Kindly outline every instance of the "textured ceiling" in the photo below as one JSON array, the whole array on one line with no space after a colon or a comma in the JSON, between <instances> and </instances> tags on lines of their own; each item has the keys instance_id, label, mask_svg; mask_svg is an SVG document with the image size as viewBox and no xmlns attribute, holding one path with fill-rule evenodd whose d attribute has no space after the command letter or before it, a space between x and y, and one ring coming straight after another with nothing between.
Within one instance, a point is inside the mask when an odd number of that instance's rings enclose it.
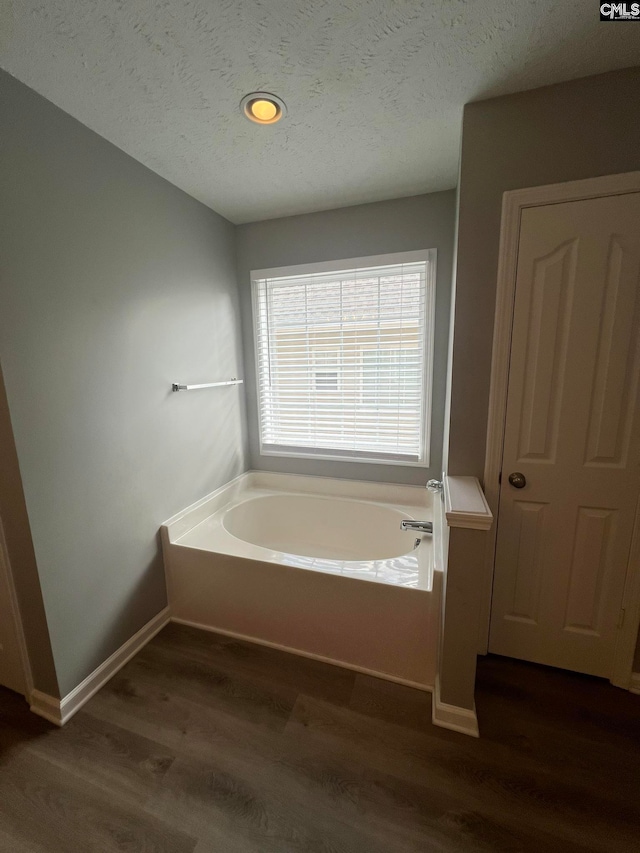
<instances>
[{"instance_id":1,"label":"textured ceiling","mask_svg":"<svg viewBox=\"0 0 640 853\"><path fill-rule=\"evenodd\" d=\"M511 92L640 63L640 25L600 23L595 0L281 0L0 0L0 66L146 165L236 223L450 188L456 183L462 105L472 99ZM253 90L273 91L285 100L290 114L279 125L252 126L238 111L241 97Z\"/></svg>"}]
</instances>

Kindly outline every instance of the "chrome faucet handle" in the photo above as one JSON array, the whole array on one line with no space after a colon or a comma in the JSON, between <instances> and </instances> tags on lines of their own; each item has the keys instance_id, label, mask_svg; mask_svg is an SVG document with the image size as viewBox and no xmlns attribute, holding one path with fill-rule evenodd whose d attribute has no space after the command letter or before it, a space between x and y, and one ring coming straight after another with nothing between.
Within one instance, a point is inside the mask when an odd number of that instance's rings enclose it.
<instances>
[{"instance_id":1,"label":"chrome faucet handle","mask_svg":"<svg viewBox=\"0 0 640 853\"><path fill-rule=\"evenodd\" d=\"M421 521L413 519L405 519L401 521L400 529L404 531L415 531L428 534L433 534L433 523L429 521Z\"/></svg>"},{"instance_id":2,"label":"chrome faucet handle","mask_svg":"<svg viewBox=\"0 0 640 853\"><path fill-rule=\"evenodd\" d=\"M443 488L443 482L435 479L430 479L426 485L427 490L434 492L442 492Z\"/></svg>"}]
</instances>

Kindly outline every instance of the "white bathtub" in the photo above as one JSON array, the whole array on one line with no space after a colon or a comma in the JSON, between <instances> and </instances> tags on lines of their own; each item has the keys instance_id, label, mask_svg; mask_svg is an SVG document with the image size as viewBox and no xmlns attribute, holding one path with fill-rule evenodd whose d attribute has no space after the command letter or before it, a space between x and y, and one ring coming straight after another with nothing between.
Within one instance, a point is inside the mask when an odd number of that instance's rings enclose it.
<instances>
[{"instance_id":1,"label":"white bathtub","mask_svg":"<svg viewBox=\"0 0 640 853\"><path fill-rule=\"evenodd\" d=\"M432 520L431 496L426 489L250 471L169 520L162 526L162 540L172 617L175 621L268 645L429 690L434 684L442 567L434 566L432 537L400 530L402 518Z\"/></svg>"}]
</instances>

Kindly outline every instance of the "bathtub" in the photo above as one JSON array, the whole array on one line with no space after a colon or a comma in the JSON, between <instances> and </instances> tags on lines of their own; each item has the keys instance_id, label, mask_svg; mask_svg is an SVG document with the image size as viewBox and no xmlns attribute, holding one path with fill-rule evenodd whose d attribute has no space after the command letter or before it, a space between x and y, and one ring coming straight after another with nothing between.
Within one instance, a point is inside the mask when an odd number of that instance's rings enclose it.
<instances>
[{"instance_id":1,"label":"bathtub","mask_svg":"<svg viewBox=\"0 0 640 853\"><path fill-rule=\"evenodd\" d=\"M280 649L427 690L434 685L442 572L433 557L437 552L432 537L400 530L401 519L432 520L432 497L424 488L250 471L168 520L161 528L170 609L174 621ZM440 535L436 518L433 539Z\"/></svg>"}]
</instances>

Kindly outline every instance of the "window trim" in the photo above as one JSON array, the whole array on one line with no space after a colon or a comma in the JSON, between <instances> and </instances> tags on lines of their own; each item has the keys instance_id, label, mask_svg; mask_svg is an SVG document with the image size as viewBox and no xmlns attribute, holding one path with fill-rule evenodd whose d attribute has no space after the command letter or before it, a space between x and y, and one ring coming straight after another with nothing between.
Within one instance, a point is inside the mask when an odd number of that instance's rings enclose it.
<instances>
[{"instance_id":1,"label":"window trim","mask_svg":"<svg viewBox=\"0 0 640 853\"><path fill-rule=\"evenodd\" d=\"M433 404L433 384L437 248L421 250L286 266L255 270L250 272L255 382L255 393L260 455L264 456L350 462L424 468L430 467ZM358 455L351 451L302 449L283 445L271 445L265 450L261 417L261 391L259 377L259 359L257 326L258 316L257 282L264 279L323 273L330 273L345 270L417 262L426 262L424 335L426 343L423 368L423 394L421 414L423 427L421 452L419 460L394 459L391 454L378 457L370 453Z\"/></svg>"}]
</instances>

